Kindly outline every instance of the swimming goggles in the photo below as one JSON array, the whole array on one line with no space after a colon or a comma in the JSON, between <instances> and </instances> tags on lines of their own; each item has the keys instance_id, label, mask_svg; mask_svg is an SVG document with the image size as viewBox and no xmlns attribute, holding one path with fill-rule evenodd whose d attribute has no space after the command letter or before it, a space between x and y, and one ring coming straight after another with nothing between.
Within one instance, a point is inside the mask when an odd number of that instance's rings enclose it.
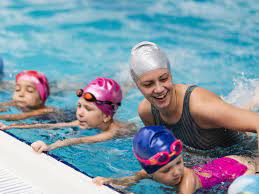
<instances>
[{"instance_id":1,"label":"swimming goggles","mask_svg":"<svg viewBox=\"0 0 259 194\"><path fill-rule=\"evenodd\" d=\"M110 101L103 101L97 100L95 96L92 93L88 92L84 93L83 89L78 89L76 93L76 94L78 97L82 97L87 101L91 102L95 102L97 105L101 105L106 104L111 105L114 109L115 105L119 106L121 105L120 101L119 103L114 103Z\"/></svg>"},{"instance_id":2,"label":"swimming goggles","mask_svg":"<svg viewBox=\"0 0 259 194\"><path fill-rule=\"evenodd\" d=\"M137 159L142 163L146 165L162 165L166 164L170 161L171 157L176 156L178 156L182 151L183 146L181 141L179 140L177 140L171 144L170 149L171 153L169 153L165 151L160 152L156 154L150 158L146 160L147 159L142 159L134 153Z\"/></svg>"}]
</instances>

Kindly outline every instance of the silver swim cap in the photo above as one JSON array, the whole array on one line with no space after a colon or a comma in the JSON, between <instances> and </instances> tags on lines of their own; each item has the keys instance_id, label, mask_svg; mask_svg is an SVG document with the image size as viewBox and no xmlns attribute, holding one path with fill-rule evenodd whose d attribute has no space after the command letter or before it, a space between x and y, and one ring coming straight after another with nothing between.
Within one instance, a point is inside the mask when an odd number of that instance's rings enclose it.
<instances>
[{"instance_id":1,"label":"silver swim cap","mask_svg":"<svg viewBox=\"0 0 259 194\"><path fill-rule=\"evenodd\" d=\"M134 46L131 51L130 69L131 75L133 79L136 83L140 76L149 71L163 68L167 68L170 72L170 64L168 59L166 55L159 47L159 46L154 43L146 41L143 41Z\"/></svg>"}]
</instances>

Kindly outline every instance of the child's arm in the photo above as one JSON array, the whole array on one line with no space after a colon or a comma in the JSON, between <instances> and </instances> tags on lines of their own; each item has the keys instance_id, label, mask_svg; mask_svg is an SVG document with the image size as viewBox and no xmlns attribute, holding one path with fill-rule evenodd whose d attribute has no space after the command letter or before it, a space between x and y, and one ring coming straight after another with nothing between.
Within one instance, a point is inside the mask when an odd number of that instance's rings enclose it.
<instances>
[{"instance_id":1,"label":"child's arm","mask_svg":"<svg viewBox=\"0 0 259 194\"><path fill-rule=\"evenodd\" d=\"M190 194L194 193L197 189L201 187L201 183L200 183L198 178L195 174L192 169L186 168L184 170L184 175L181 182L180 183L178 189L179 189L178 193L181 194Z\"/></svg>"},{"instance_id":2,"label":"child's arm","mask_svg":"<svg viewBox=\"0 0 259 194\"><path fill-rule=\"evenodd\" d=\"M93 181L95 184L100 185L107 184L120 186L127 187L132 185L143 179L147 179L150 178L150 174L149 176L144 170L140 170L142 171L137 172L132 176L123 177L119 178L114 178L96 177L93 180Z\"/></svg>"},{"instance_id":3,"label":"child's arm","mask_svg":"<svg viewBox=\"0 0 259 194\"><path fill-rule=\"evenodd\" d=\"M21 114L10 114L0 115L0 120L12 121L15 120L21 120L26 119L31 117L36 116L47 114L53 112L55 112L53 108L51 107L45 107L47 108L37 109L39 110L34 110L29 112L25 112Z\"/></svg>"},{"instance_id":4,"label":"child's arm","mask_svg":"<svg viewBox=\"0 0 259 194\"><path fill-rule=\"evenodd\" d=\"M6 102L0 103L0 106L16 106L15 101L10 101Z\"/></svg>"},{"instance_id":5,"label":"child's arm","mask_svg":"<svg viewBox=\"0 0 259 194\"><path fill-rule=\"evenodd\" d=\"M76 144L89 143L93 143L105 141L111 139L115 136L115 133L111 131L106 131L108 132L103 132L97 135L91 136L82 137L78 138L72 138L63 140L59 140L52 144L48 145L41 141L39 141L35 142L31 145L34 150L35 151L40 153L44 151L49 151L62 147Z\"/></svg>"},{"instance_id":6,"label":"child's arm","mask_svg":"<svg viewBox=\"0 0 259 194\"><path fill-rule=\"evenodd\" d=\"M10 102L6 102L0 103L0 112L4 112L8 111L8 108L7 107L11 106L15 106L15 102L13 101L8 101Z\"/></svg>"},{"instance_id":7,"label":"child's arm","mask_svg":"<svg viewBox=\"0 0 259 194\"><path fill-rule=\"evenodd\" d=\"M29 124L21 123L15 124L5 125L2 123L0 123L0 130L5 130L13 128L27 128L25 129L34 128L56 128L67 127L71 127L78 126L78 120L75 121L63 123L53 123L55 124L49 123L51 124L47 123L39 123Z\"/></svg>"}]
</instances>

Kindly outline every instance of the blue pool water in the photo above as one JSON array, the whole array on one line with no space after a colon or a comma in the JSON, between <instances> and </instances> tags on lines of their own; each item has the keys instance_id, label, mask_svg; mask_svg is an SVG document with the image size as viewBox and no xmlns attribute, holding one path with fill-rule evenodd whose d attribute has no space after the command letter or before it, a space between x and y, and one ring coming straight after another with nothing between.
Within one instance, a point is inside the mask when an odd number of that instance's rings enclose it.
<instances>
[{"instance_id":1,"label":"blue pool water","mask_svg":"<svg viewBox=\"0 0 259 194\"><path fill-rule=\"evenodd\" d=\"M35 69L45 72L51 81L62 81L65 87L70 87L70 82L76 83L75 89L82 87L97 76L104 76L111 77L117 80L123 85L128 85L130 79L128 68L128 64L131 47L140 41L145 40L153 41L160 45L169 56L172 67L174 81L179 83L194 84L204 87L216 93L232 103L242 105L252 98L255 85L259 83L259 19L259 3L255 0L220 0L216 1L208 0L170 1L162 0L158 1L152 0L125 1L113 0L98 1L88 0L48 0L6 0L0 2L0 54L3 58L5 63L5 80L13 80L17 72L26 69ZM131 151L131 138L127 138L89 145L80 145L68 147L50 152L92 176L111 176L115 177L129 175L140 168ZM84 131L77 129L61 129L48 131L39 129L27 130L18 130L12 129L10 132L29 142L41 140L51 143L58 139L94 134L98 131ZM124 101L117 115L117 119L133 121L141 125L136 111L139 102L143 98L136 88L125 91ZM75 109L76 99L74 92L67 91L56 93L49 98L47 104L63 108ZM138 193L169 193L173 190L149 180L146 180L128 190ZM3 101L7 100L12 93L7 91L0 94ZM214 189L215 193L226 190L226 185L221 185ZM33 122L32 119L25 122Z\"/></svg>"}]
</instances>

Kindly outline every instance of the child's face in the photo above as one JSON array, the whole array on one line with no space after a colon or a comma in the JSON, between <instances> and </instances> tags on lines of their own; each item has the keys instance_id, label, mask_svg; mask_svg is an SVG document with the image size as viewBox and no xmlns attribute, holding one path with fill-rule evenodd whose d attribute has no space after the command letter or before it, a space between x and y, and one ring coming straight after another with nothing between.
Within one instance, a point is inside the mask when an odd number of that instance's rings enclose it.
<instances>
[{"instance_id":1,"label":"child's face","mask_svg":"<svg viewBox=\"0 0 259 194\"><path fill-rule=\"evenodd\" d=\"M35 86L32 82L23 80L19 80L21 81L16 82L15 90L13 96L13 100L16 101L16 105L21 108L34 108L38 107L42 105L42 102L39 94L35 87Z\"/></svg>"},{"instance_id":2,"label":"child's face","mask_svg":"<svg viewBox=\"0 0 259 194\"><path fill-rule=\"evenodd\" d=\"M182 156L181 155L166 165L159 169L159 170L152 174L153 175L153 179L156 181L169 186L173 186L177 185L181 182L184 172L184 165Z\"/></svg>"},{"instance_id":3,"label":"child's face","mask_svg":"<svg viewBox=\"0 0 259 194\"><path fill-rule=\"evenodd\" d=\"M82 98L81 97L78 101L77 109L76 113L77 119L78 119L80 128L84 129L91 128L99 128L100 125L103 124L104 118L106 115L96 106L94 102L89 102Z\"/></svg>"}]
</instances>

